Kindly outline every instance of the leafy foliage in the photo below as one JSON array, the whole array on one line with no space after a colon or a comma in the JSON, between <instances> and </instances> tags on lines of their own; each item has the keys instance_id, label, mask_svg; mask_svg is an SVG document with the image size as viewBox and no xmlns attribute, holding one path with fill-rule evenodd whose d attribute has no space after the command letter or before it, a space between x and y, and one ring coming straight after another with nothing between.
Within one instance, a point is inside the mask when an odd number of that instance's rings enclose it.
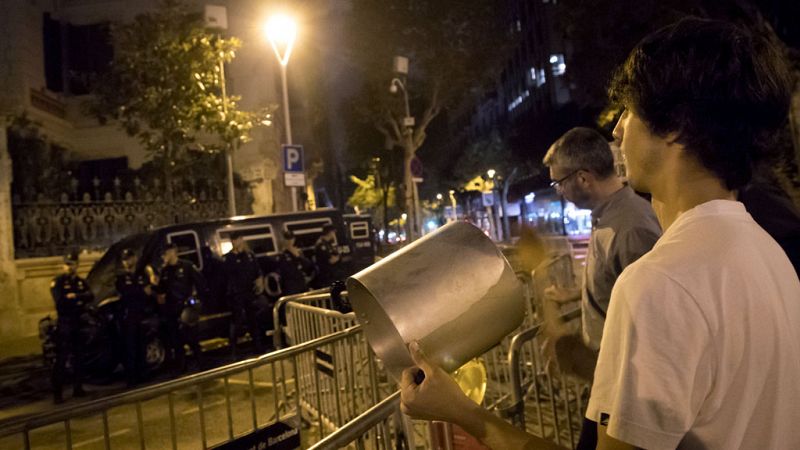
<instances>
[{"instance_id":1,"label":"leafy foliage","mask_svg":"<svg viewBox=\"0 0 800 450\"><path fill-rule=\"evenodd\" d=\"M12 191L24 201L36 201L40 196L47 200L56 201L69 183L69 172L66 160L67 152L64 148L49 142L41 132L39 125L26 116L10 117L7 136L9 154L12 161Z\"/></svg>"},{"instance_id":2,"label":"leafy foliage","mask_svg":"<svg viewBox=\"0 0 800 450\"><path fill-rule=\"evenodd\" d=\"M232 148L238 142L247 142L251 129L260 124L268 124L271 111L245 112L237 109L238 96L223 96L223 65L232 61L241 43L237 38L224 38L205 29L201 16L189 13L179 0L164 0L158 10L137 16L133 22L112 25L114 57L108 72L93 86L94 99L87 105L89 111L103 121L115 118L129 135L138 137L151 156L164 162L165 176L169 176L188 155L190 145L210 151L218 151ZM215 138L210 143L203 140L210 136Z\"/></svg>"},{"instance_id":3,"label":"leafy foliage","mask_svg":"<svg viewBox=\"0 0 800 450\"><path fill-rule=\"evenodd\" d=\"M374 175L368 175L365 179L361 179L355 176L350 177L351 181L356 185L355 191L348 200L348 205L357 207L363 210L370 210L382 205L383 199L383 192L376 184L376 180ZM387 205L390 207L395 206L395 186L390 186L388 192Z\"/></svg>"},{"instance_id":4,"label":"leafy foliage","mask_svg":"<svg viewBox=\"0 0 800 450\"><path fill-rule=\"evenodd\" d=\"M494 0L442 0L434 2L399 0L354 0L349 39L354 61L366 83L366 87L357 101L361 115L378 126L394 143L400 144L402 137L402 119L405 114L402 93L390 94L389 88L392 77L392 58L399 55L409 58L409 76L407 80L412 115L417 117L414 139L417 148L424 142L426 126L441 112L442 107L454 106L465 97L478 92L495 77L509 47L505 10Z\"/></svg>"},{"instance_id":5,"label":"leafy foliage","mask_svg":"<svg viewBox=\"0 0 800 450\"><path fill-rule=\"evenodd\" d=\"M353 0L347 47L352 49L351 59L358 70L358 75L364 82L364 87L355 101L355 110L363 120L372 124L384 137L387 148L400 150L403 161L403 186L411 186L410 161L426 140L428 127L440 114L444 108L459 106L466 98L470 100L495 78L510 46L506 10L494 0L449 0L427 1L391 0ZM392 73L393 56L403 56L409 58L409 72L408 77ZM405 209L410 215L413 211L412 189L404 189ZM408 96L408 110L415 120L414 126L405 126L406 106L404 91ZM402 86L398 86L394 94L388 92L394 78L398 78Z\"/></svg>"},{"instance_id":6,"label":"leafy foliage","mask_svg":"<svg viewBox=\"0 0 800 450\"><path fill-rule=\"evenodd\" d=\"M463 184L476 177L485 174L488 168L494 169L498 174L505 175L510 173L516 167L520 165L520 161L513 154L506 140L497 130L493 130L488 136L469 145L456 163L453 172L456 183Z\"/></svg>"}]
</instances>

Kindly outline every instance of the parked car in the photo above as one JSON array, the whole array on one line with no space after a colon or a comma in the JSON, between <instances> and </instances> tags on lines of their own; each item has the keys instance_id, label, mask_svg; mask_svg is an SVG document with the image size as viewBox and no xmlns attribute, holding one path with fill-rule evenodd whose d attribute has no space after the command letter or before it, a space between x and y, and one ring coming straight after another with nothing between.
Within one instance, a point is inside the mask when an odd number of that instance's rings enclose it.
<instances>
[{"instance_id":1,"label":"parked car","mask_svg":"<svg viewBox=\"0 0 800 450\"><path fill-rule=\"evenodd\" d=\"M166 226L127 237L113 244L93 266L86 279L95 298L86 315L87 361L89 372L114 371L120 361L122 345L118 326L119 308L115 282L121 252L125 249L133 249L139 258L137 270L157 270L162 266L161 251L169 242L178 245L179 257L192 263L203 275L207 284L207 292L198 293L201 301L201 312L198 326L201 340L228 337L230 314L225 296L226 280L222 271L222 256L232 248L231 233L241 233L256 256L266 278L267 294L274 303L281 295L274 258L284 247L283 231L292 231L296 237L296 244L309 258L313 259L314 245L322 233L323 225L332 224L336 227L336 241L348 274L354 273L374 261L374 247L356 247L351 238L353 233L338 210L328 208L294 213L237 217ZM166 350L154 309L145 322L147 340L144 347L146 365L150 371L157 371L165 361ZM46 357L52 353L53 320L47 317L39 325ZM355 236L362 236L364 217L358 219Z\"/></svg>"}]
</instances>

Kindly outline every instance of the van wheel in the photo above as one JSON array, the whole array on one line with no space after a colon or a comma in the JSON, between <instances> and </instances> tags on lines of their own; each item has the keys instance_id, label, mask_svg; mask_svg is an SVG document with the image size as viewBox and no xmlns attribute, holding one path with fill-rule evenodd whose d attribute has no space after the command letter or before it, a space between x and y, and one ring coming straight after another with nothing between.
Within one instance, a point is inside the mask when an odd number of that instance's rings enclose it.
<instances>
[{"instance_id":1,"label":"van wheel","mask_svg":"<svg viewBox=\"0 0 800 450\"><path fill-rule=\"evenodd\" d=\"M152 336L147 339L144 349L144 356L145 366L149 372L157 371L164 363L166 359L166 348L163 341L158 336Z\"/></svg>"}]
</instances>

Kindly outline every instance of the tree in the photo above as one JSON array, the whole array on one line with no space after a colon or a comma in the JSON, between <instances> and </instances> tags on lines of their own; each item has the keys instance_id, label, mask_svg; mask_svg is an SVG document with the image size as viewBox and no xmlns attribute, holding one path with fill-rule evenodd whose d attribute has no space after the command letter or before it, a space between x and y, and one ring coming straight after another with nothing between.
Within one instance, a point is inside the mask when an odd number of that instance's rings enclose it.
<instances>
[{"instance_id":1,"label":"tree","mask_svg":"<svg viewBox=\"0 0 800 450\"><path fill-rule=\"evenodd\" d=\"M64 148L48 141L41 132L39 124L33 121L25 115L8 117L7 139L9 155L12 161L12 191L21 201L37 201L41 198L51 201L58 201L60 195L65 192L65 186L69 186L70 176L68 166L66 162L67 152Z\"/></svg>"},{"instance_id":2,"label":"tree","mask_svg":"<svg viewBox=\"0 0 800 450\"><path fill-rule=\"evenodd\" d=\"M454 175L458 184L463 184L473 179L477 176L484 176L488 170L495 170L494 174L496 185L500 190L500 197L501 207L504 213L507 209L508 192L512 184L520 178L533 176L538 174L538 170L515 155L507 141L496 128L487 136L469 145L455 164ZM503 231L505 236L510 236L510 227L508 215L503 213Z\"/></svg>"},{"instance_id":3,"label":"tree","mask_svg":"<svg viewBox=\"0 0 800 450\"><path fill-rule=\"evenodd\" d=\"M383 186L379 185L374 174L370 174L365 179L361 179L355 176L350 177L351 181L357 186L347 202L348 205L371 213L373 218L373 223L382 223L385 230L388 226L388 209L396 207L396 189L394 185L387 184Z\"/></svg>"},{"instance_id":4,"label":"tree","mask_svg":"<svg viewBox=\"0 0 800 450\"><path fill-rule=\"evenodd\" d=\"M411 163L417 151L425 142L428 127L444 108L457 105L465 98L476 94L496 77L510 40L505 11L493 0L442 0L434 2L399 0L353 0L349 40L353 62L366 83L357 101L357 110L383 134L389 147L403 152L403 192L405 208L410 219L414 217ZM393 56L403 56L409 58L410 66L408 77L391 73L391 65ZM407 107L415 122L413 127L404 122ZM389 93L390 84L397 87L396 96Z\"/></svg>"},{"instance_id":5,"label":"tree","mask_svg":"<svg viewBox=\"0 0 800 450\"><path fill-rule=\"evenodd\" d=\"M107 73L99 77L93 88L94 97L87 105L88 110L104 122L110 119L116 119L129 135L137 137L155 161L160 162L165 180L167 201L173 201L173 177L182 165L191 164L190 147L211 152L232 151L237 144L248 140L250 131L259 124L269 124L270 110L246 112L237 109L238 96L223 96L224 64L231 62L241 44L237 38L224 38L206 29L200 14L191 14L180 0L163 0L158 10L137 16L133 22L112 25L114 57ZM210 135L216 139L211 142L201 142Z\"/></svg>"}]
</instances>

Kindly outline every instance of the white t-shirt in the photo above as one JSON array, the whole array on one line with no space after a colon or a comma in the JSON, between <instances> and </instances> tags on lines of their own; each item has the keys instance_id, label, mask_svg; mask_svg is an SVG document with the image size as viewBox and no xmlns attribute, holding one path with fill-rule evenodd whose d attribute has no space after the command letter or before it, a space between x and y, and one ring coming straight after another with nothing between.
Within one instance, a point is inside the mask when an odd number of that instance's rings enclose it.
<instances>
[{"instance_id":1,"label":"white t-shirt","mask_svg":"<svg viewBox=\"0 0 800 450\"><path fill-rule=\"evenodd\" d=\"M800 449L800 282L784 251L753 220L740 202L717 200L700 205L680 215L650 252L625 270L614 286L586 418L607 424L607 433L618 440L647 449Z\"/></svg>"}]
</instances>

